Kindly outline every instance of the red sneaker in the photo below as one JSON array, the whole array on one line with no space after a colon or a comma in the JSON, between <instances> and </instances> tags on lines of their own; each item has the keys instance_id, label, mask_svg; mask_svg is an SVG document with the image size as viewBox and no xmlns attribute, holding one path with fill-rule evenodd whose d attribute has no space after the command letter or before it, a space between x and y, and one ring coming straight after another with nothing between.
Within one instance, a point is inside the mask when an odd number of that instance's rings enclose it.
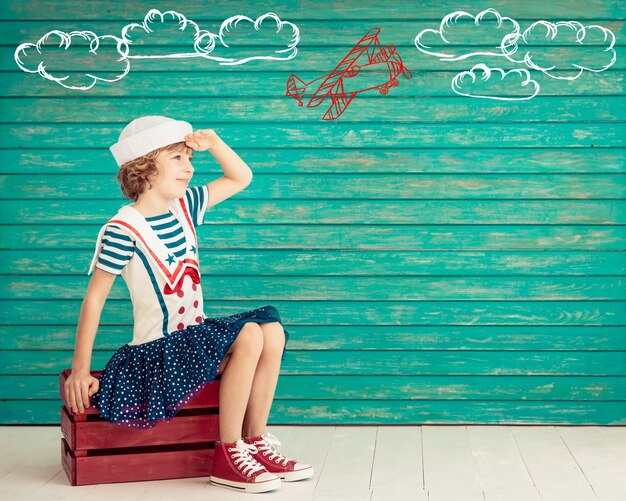
<instances>
[{"instance_id":1,"label":"red sneaker","mask_svg":"<svg viewBox=\"0 0 626 501\"><path fill-rule=\"evenodd\" d=\"M313 467L309 465L297 462L282 455L278 451L276 447L280 446L280 441L269 432L257 437L244 437L246 443L256 446L257 452L251 455L270 472L276 474L286 482L299 480L312 477L314 473Z\"/></svg>"},{"instance_id":2,"label":"red sneaker","mask_svg":"<svg viewBox=\"0 0 626 501\"><path fill-rule=\"evenodd\" d=\"M255 446L246 444L241 438L234 443L224 443L217 441L215 445L215 452L210 480L211 484L251 493L265 492L279 488L281 484L280 478L275 474L268 472L264 466L258 462L252 455L258 452Z\"/></svg>"}]
</instances>

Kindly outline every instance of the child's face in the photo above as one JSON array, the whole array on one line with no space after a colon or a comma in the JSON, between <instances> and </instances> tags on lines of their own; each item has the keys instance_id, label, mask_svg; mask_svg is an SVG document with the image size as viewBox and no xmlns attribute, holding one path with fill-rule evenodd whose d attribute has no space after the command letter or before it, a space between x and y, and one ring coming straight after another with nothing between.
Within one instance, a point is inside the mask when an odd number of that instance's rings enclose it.
<instances>
[{"instance_id":1,"label":"child's face","mask_svg":"<svg viewBox=\"0 0 626 501\"><path fill-rule=\"evenodd\" d=\"M158 174L152 181L152 189L158 190L166 199L177 199L183 197L195 170L191 163L193 155L190 149L184 149L163 150L157 155L156 160Z\"/></svg>"}]
</instances>

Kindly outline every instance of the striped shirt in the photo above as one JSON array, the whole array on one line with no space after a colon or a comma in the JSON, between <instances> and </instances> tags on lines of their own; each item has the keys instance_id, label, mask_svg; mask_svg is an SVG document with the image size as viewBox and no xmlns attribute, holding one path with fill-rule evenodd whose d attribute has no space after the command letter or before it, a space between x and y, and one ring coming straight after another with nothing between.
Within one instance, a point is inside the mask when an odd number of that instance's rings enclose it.
<instances>
[{"instance_id":1,"label":"striped shirt","mask_svg":"<svg viewBox=\"0 0 626 501\"><path fill-rule=\"evenodd\" d=\"M102 241L102 247L98 257L96 267L108 272L119 275L134 254L134 243L126 229L119 225L111 224L105 231ZM180 223L171 211L164 214L145 218L148 223L167 247L178 258L185 254L186 246L186 240ZM208 189L206 185L187 188L185 196L194 227L203 224L208 202Z\"/></svg>"}]
</instances>

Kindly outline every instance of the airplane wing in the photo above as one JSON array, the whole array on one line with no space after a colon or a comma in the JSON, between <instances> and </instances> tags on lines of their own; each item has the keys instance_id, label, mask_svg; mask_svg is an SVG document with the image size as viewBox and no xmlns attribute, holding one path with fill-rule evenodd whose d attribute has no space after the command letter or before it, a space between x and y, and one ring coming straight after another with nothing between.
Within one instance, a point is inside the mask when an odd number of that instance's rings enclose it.
<instances>
[{"instance_id":1,"label":"airplane wing","mask_svg":"<svg viewBox=\"0 0 626 501\"><path fill-rule=\"evenodd\" d=\"M351 101L355 98L356 92L351 92L346 95L343 84L343 80L339 79L329 94L332 96L332 104L323 116L322 120L333 120L339 117L345 110Z\"/></svg>"},{"instance_id":2,"label":"airplane wing","mask_svg":"<svg viewBox=\"0 0 626 501\"><path fill-rule=\"evenodd\" d=\"M372 43L376 43L378 33L380 32L380 28L371 28L357 43L328 76L323 82L312 97L307 106L312 107L319 106L326 97L333 92L333 88L337 83L363 53L367 51Z\"/></svg>"},{"instance_id":3,"label":"airplane wing","mask_svg":"<svg viewBox=\"0 0 626 501\"><path fill-rule=\"evenodd\" d=\"M380 52L381 48L380 43L378 39L378 34L381 29L377 29L376 33L372 35L372 39L368 45L366 49L368 59L368 63L372 63L377 62L376 59L377 56Z\"/></svg>"},{"instance_id":4,"label":"airplane wing","mask_svg":"<svg viewBox=\"0 0 626 501\"><path fill-rule=\"evenodd\" d=\"M384 47L380 47L378 52L369 62L375 63L384 62L388 60L395 52L396 48L395 46L388 46Z\"/></svg>"}]
</instances>

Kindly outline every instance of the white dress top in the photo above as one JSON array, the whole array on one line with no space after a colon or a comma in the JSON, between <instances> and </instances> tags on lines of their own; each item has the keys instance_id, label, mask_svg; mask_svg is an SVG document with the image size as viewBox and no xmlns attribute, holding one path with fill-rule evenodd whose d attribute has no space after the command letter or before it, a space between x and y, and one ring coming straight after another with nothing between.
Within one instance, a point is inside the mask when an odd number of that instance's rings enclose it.
<instances>
[{"instance_id":1,"label":"white dress top","mask_svg":"<svg viewBox=\"0 0 626 501\"><path fill-rule=\"evenodd\" d=\"M102 240L106 229L110 224L124 227L136 246L132 257L121 273L128 287L133 307L134 327L131 345L141 344L167 336L174 332L199 323L204 320L202 292L200 278L197 238L191 215L184 198L169 201L170 209L180 223L186 240L186 249L183 255L177 258L158 236L141 213L129 205L123 206L116 215L101 228L97 239L95 252L88 272L88 276L94 271L102 245Z\"/></svg>"}]
</instances>

